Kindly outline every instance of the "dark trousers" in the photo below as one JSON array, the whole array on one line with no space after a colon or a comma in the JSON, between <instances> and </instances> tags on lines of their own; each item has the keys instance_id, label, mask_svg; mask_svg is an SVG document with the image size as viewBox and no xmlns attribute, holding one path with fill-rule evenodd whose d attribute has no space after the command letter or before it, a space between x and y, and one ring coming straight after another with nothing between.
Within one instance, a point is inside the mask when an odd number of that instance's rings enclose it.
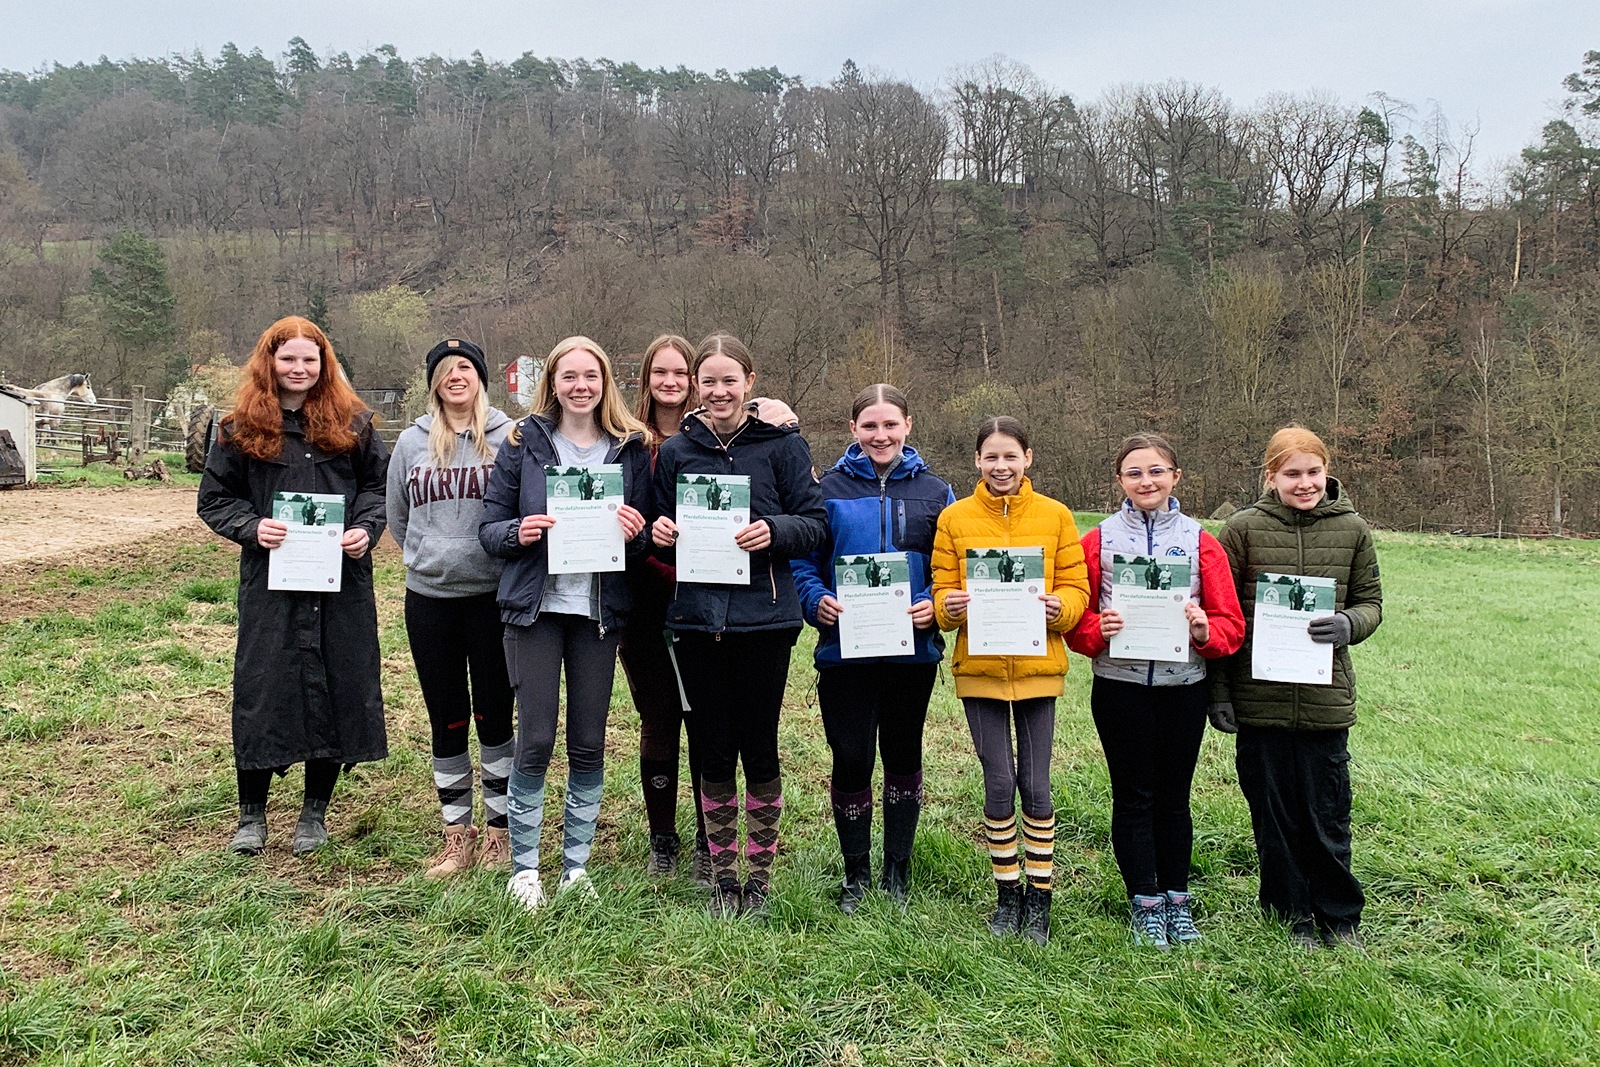
<instances>
[{"instance_id":1,"label":"dark trousers","mask_svg":"<svg viewBox=\"0 0 1600 1067\"><path fill-rule=\"evenodd\" d=\"M1092 681L1091 710L1106 758L1112 790L1111 844L1128 894L1152 896L1165 890L1187 891L1193 835L1189 793L1207 720L1208 688L1204 682L1179 686L1150 686L1098 677Z\"/></svg>"},{"instance_id":2,"label":"dark trousers","mask_svg":"<svg viewBox=\"0 0 1600 1067\"><path fill-rule=\"evenodd\" d=\"M474 720L481 745L500 746L513 736L513 698L503 641L504 630L494 592L459 598L432 597L407 589L404 609L407 634L432 732L432 755L438 759L459 756L467 752L469 724Z\"/></svg>"},{"instance_id":3,"label":"dark trousers","mask_svg":"<svg viewBox=\"0 0 1600 1067\"><path fill-rule=\"evenodd\" d=\"M578 615L542 613L531 626L505 626L504 652L518 707L515 768L524 775L544 776L552 756L560 708L560 685L564 669L566 681L566 750L570 772L591 773L603 770L605 733L615 669L618 631L612 630L601 638L596 621Z\"/></svg>"},{"instance_id":4,"label":"dark trousers","mask_svg":"<svg viewBox=\"0 0 1600 1067\"><path fill-rule=\"evenodd\" d=\"M1348 730L1294 730L1250 727L1241 723L1237 736L1236 763L1240 785L1249 805L1261 871L1260 904L1275 918L1303 927L1314 921L1321 930L1351 931L1358 926L1364 904L1364 891L1351 870L1351 788L1349 774Z\"/></svg>"},{"instance_id":5,"label":"dark trousers","mask_svg":"<svg viewBox=\"0 0 1600 1067\"><path fill-rule=\"evenodd\" d=\"M687 723L679 688L678 674L669 651L671 636L663 631L664 607L657 612L637 603L619 645L619 655L640 720L640 771L648 821L652 835L676 833L676 800L681 737ZM687 751L692 795L698 798L700 776L698 756L692 743ZM705 838L703 817L697 798L694 805L699 839Z\"/></svg>"},{"instance_id":6,"label":"dark trousers","mask_svg":"<svg viewBox=\"0 0 1600 1067\"><path fill-rule=\"evenodd\" d=\"M927 710L938 664L845 663L820 669L818 679L818 695L826 737L833 755L832 784L834 791L852 793L870 789L876 754L880 751L886 775L915 776L922 768L922 739Z\"/></svg>"},{"instance_id":7,"label":"dark trousers","mask_svg":"<svg viewBox=\"0 0 1600 1067\"><path fill-rule=\"evenodd\" d=\"M726 783L734 780L737 768L742 762L747 787L779 779L778 726L791 652L799 630L780 630L727 632L717 635L694 631L678 631L676 651L691 709L687 720L691 747L698 754L702 779L707 782Z\"/></svg>"},{"instance_id":8,"label":"dark trousers","mask_svg":"<svg viewBox=\"0 0 1600 1067\"><path fill-rule=\"evenodd\" d=\"M985 790L984 814L993 820L1013 817L1019 792L1024 814L1040 820L1053 815L1053 801L1050 790L1050 771L1056 700L1053 696L1014 701L965 696L963 703L977 756L982 768ZM1017 741L1013 750L1011 726L1015 721Z\"/></svg>"}]
</instances>

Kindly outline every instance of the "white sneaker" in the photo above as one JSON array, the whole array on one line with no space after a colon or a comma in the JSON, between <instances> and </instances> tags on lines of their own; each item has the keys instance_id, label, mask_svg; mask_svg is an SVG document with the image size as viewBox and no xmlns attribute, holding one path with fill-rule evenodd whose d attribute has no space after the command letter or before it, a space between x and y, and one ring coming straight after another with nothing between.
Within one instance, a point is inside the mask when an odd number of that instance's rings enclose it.
<instances>
[{"instance_id":1,"label":"white sneaker","mask_svg":"<svg viewBox=\"0 0 1600 1067\"><path fill-rule=\"evenodd\" d=\"M570 891L576 890L579 894L587 899L598 899L597 891L588 876L585 868L578 867L565 871L558 886L557 896L565 895Z\"/></svg>"},{"instance_id":2,"label":"white sneaker","mask_svg":"<svg viewBox=\"0 0 1600 1067\"><path fill-rule=\"evenodd\" d=\"M535 911L546 902L537 870L523 870L516 872L510 879L507 887L509 894L530 911Z\"/></svg>"}]
</instances>

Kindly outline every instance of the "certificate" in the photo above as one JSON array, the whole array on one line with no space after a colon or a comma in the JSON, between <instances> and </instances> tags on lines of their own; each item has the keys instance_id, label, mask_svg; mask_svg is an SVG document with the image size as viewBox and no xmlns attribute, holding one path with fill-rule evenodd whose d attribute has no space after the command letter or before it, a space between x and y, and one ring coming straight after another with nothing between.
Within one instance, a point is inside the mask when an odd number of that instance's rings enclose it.
<instances>
[{"instance_id":1,"label":"certificate","mask_svg":"<svg viewBox=\"0 0 1600 1067\"><path fill-rule=\"evenodd\" d=\"M279 492L274 494L271 517L288 525L287 535L281 546L269 552L268 589L282 591L337 592L341 589L343 550L341 546L345 515L345 499L342 495Z\"/></svg>"},{"instance_id":2,"label":"certificate","mask_svg":"<svg viewBox=\"0 0 1600 1067\"><path fill-rule=\"evenodd\" d=\"M1334 579L1270 573L1262 573L1257 577L1252 640L1252 677L1259 680L1318 685L1332 684L1333 645L1314 643L1307 630L1311 620L1333 614L1337 587Z\"/></svg>"},{"instance_id":3,"label":"certificate","mask_svg":"<svg viewBox=\"0 0 1600 1067\"><path fill-rule=\"evenodd\" d=\"M599 464L590 466L546 467L546 513L557 521L545 533L548 556L548 573L555 574L623 571L625 567L625 541L617 510L623 505L623 478L621 465Z\"/></svg>"},{"instance_id":4,"label":"certificate","mask_svg":"<svg viewBox=\"0 0 1600 1067\"><path fill-rule=\"evenodd\" d=\"M1189 599L1191 569L1188 556L1183 554L1161 557L1113 554L1110 561L1112 585L1111 606L1123 620L1123 629L1110 639L1109 655L1118 659L1177 662L1188 662L1190 639L1185 604Z\"/></svg>"},{"instance_id":5,"label":"certificate","mask_svg":"<svg viewBox=\"0 0 1600 1067\"><path fill-rule=\"evenodd\" d=\"M678 581L705 584L749 585L750 581L749 553L737 546L734 535L750 523L749 503L750 495L749 476L735 475L679 474L676 488L676 521L679 536L676 545L676 572Z\"/></svg>"},{"instance_id":6,"label":"certificate","mask_svg":"<svg viewBox=\"0 0 1600 1067\"><path fill-rule=\"evenodd\" d=\"M909 565L905 552L837 557L834 562L834 596L843 608L839 616L840 655L844 659L911 655L914 651L914 628L909 611L912 599Z\"/></svg>"},{"instance_id":7,"label":"certificate","mask_svg":"<svg viewBox=\"0 0 1600 1067\"><path fill-rule=\"evenodd\" d=\"M965 555L966 578L965 586L971 597L968 608L967 649L973 655L1044 656L1048 654L1045 605L1040 596L1046 592L1043 577L1043 549L1039 547L997 547L984 549L967 549Z\"/></svg>"}]
</instances>

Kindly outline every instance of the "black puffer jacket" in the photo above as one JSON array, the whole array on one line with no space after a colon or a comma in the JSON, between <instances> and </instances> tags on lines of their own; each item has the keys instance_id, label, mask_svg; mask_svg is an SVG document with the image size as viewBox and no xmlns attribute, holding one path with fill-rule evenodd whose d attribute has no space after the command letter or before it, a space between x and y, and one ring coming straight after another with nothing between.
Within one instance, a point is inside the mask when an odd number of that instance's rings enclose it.
<instances>
[{"instance_id":1,"label":"black puffer jacket","mask_svg":"<svg viewBox=\"0 0 1600 1067\"><path fill-rule=\"evenodd\" d=\"M1256 578L1264 572L1331 578L1338 582L1334 607L1350 619L1352 645L1372 635L1382 621L1382 590L1372 533L1334 478L1328 478L1325 498L1311 511L1300 511L1281 502L1274 490L1268 490L1260 500L1230 517L1218 538L1228 557L1247 628L1244 644L1233 656L1209 661L1213 702L1232 701L1238 722L1249 726L1315 730L1349 728L1356 719L1356 683L1347 647L1334 651L1334 676L1331 685L1319 686L1255 680L1251 674Z\"/></svg>"},{"instance_id":2,"label":"black puffer jacket","mask_svg":"<svg viewBox=\"0 0 1600 1067\"><path fill-rule=\"evenodd\" d=\"M508 560L502 572L497 597L503 623L530 626L538 615L548 571L548 547L544 537L526 546L519 543L518 530L522 516L547 513L546 467L560 463L553 437L555 426L542 416L530 415L521 420L500 448L485 496L478 538L486 553ZM604 462L622 465L624 502L644 514L646 524L642 533L627 545L630 568L643 560L650 528L650 459L641 435L635 434L620 442L613 441ZM600 627L602 631L624 626L631 606L630 584L622 573L599 574Z\"/></svg>"},{"instance_id":3,"label":"black puffer jacket","mask_svg":"<svg viewBox=\"0 0 1600 1067\"><path fill-rule=\"evenodd\" d=\"M677 582L666 620L670 629L699 631L799 629L804 621L789 560L809 554L827 539L825 502L815 479L810 449L795 427L775 427L751 415L725 447L698 415L685 418L680 433L662 444L656 464L654 506L656 514L676 518L676 487L678 474L744 475L750 478L750 520L764 520L773 529L770 548L750 554L751 584L744 586ZM668 563L676 563L673 549L656 548L657 555Z\"/></svg>"}]
</instances>

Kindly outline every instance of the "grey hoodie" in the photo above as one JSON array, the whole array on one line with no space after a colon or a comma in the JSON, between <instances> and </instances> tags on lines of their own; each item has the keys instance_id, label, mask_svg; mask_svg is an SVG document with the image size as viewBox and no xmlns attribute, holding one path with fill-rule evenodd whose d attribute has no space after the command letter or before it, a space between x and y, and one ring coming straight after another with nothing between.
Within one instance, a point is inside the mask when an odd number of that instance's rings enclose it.
<instances>
[{"instance_id":1,"label":"grey hoodie","mask_svg":"<svg viewBox=\"0 0 1600 1067\"><path fill-rule=\"evenodd\" d=\"M424 414L402 432L393 451L388 472L387 503L389 532L403 549L407 588L427 596L445 598L491 593L497 590L503 561L488 555L479 544L478 534L484 495L494 463L481 457L465 434L459 435L452 465L442 471L432 466L428 454L428 436L433 416ZM513 426L513 420L496 408L490 408L485 431L491 456L495 455Z\"/></svg>"}]
</instances>

